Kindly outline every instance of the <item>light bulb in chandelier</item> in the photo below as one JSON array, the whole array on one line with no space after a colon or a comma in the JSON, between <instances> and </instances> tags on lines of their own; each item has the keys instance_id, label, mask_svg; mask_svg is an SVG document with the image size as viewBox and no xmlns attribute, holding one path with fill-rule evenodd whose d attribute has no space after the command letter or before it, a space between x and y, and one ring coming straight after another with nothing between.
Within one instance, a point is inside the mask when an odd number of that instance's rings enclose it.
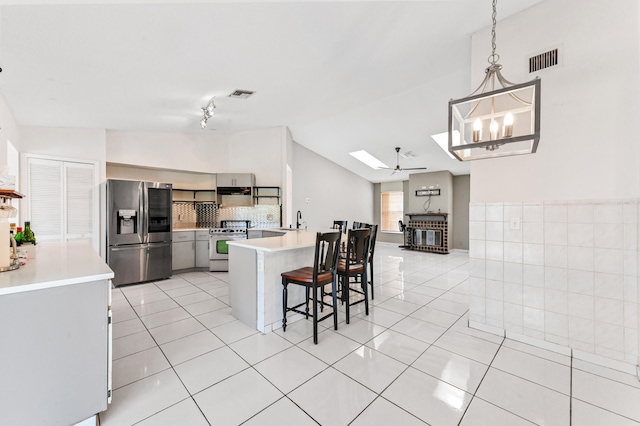
<instances>
[{"instance_id":1,"label":"light bulb in chandelier","mask_svg":"<svg viewBox=\"0 0 640 426\"><path fill-rule=\"evenodd\" d=\"M505 116L503 124L502 134L503 138L507 138L512 137L513 133L513 128L514 118L512 113L508 112Z\"/></svg>"},{"instance_id":2,"label":"light bulb in chandelier","mask_svg":"<svg viewBox=\"0 0 640 426\"><path fill-rule=\"evenodd\" d=\"M200 125L203 130L206 127L207 123L207 121L205 117L203 117L200 121Z\"/></svg>"},{"instance_id":3,"label":"light bulb in chandelier","mask_svg":"<svg viewBox=\"0 0 640 426\"><path fill-rule=\"evenodd\" d=\"M473 126L473 132L472 136L473 142L479 142L482 138L482 122L479 117L475 119Z\"/></svg>"},{"instance_id":4,"label":"light bulb in chandelier","mask_svg":"<svg viewBox=\"0 0 640 426\"><path fill-rule=\"evenodd\" d=\"M492 140L496 140L497 138L499 126L497 122L494 120L492 120L490 124L489 130L490 132L490 139Z\"/></svg>"}]
</instances>

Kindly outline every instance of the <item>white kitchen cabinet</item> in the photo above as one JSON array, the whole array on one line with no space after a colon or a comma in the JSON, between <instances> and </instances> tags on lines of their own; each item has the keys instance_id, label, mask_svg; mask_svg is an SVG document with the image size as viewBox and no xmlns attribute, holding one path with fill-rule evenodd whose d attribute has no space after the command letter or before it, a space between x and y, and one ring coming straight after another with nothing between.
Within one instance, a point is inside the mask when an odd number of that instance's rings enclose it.
<instances>
[{"instance_id":1,"label":"white kitchen cabinet","mask_svg":"<svg viewBox=\"0 0 640 426\"><path fill-rule=\"evenodd\" d=\"M217 174L216 180L217 182L217 187L251 187L255 186L255 175L250 173L223 173L221 174Z\"/></svg>"},{"instance_id":2,"label":"white kitchen cabinet","mask_svg":"<svg viewBox=\"0 0 640 426\"><path fill-rule=\"evenodd\" d=\"M191 268L194 268L195 264L195 241L185 241L181 242L172 242L172 269L173 271Z\"/></svg>"},{"instance_id":3,"label":"white kitchen cabinet","mask_svg":"<svg viewBox=\"0 0 640 426\"><path fill-rule=\"evenodd\" d=\"M106 410L111 393L111 305L111 280L114 274L86 241L51 242L40 245L38 256L17 270L4 273L0 278L0 418L1 425L72 425ZM117 313L113 311L113 321L118 321Z\"/></svg>"},{"instance_id":4,"label":"white kitchen cabinet","mask_svg":"<svg viewBox=\"0 0 640 426\"><path fill-rule=\"evenodd\" d=\"M196 231L195 254L195 268L209 268L209 233L207 229L202 231Z\"/></svg>"},{"instance_id":5,"label":"white kitchen cabinet","mask_svg":"<svg viewBox=\"0 0 640 426\"><path fill-rule=\"evenodd\" d=\"M209 264L209 233L207 228L206 230L188 231L174 231L172 238L172 270L175 271L186 269L199 268L208 268Z\"/></svg>"},{"instance_id":6,"label":"white kitchen cabinet","mask_svg":"<svg viewBox=\"0 0 640 426\"><path fill-rule=\"evenodd\" d=\"M172 271L193 268L195 267L195 249L196 251L195 235L195 231L174 231L172 234Z\"/></svg>"},{"instance_id":7,"label":"white kitchen cabinet","mask_svg":"<svg viewBox=\"0 0 640 426\"><path fill-rule=\"evenodd\" d=\"M253 239L262 238L263 236L263 232L262 230L248 229L247 232L247 239Z\"/></svg>"}]
</instances>

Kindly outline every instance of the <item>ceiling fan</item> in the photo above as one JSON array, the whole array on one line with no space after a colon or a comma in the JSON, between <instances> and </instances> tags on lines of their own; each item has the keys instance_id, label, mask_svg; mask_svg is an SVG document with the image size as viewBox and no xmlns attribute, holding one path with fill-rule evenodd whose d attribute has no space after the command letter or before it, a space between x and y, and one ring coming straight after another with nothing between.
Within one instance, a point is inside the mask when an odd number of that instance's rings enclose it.
<instances>
[{"instance_id":1,"label":"ceiling fan","mask_svg":"<svg viewBox=\"0 0 640 426\"><path fill-rule=\"evenodd\" d=\"M384 169L393 170L392 174L394 174L398 172L412 170L424 170L428 169L426 167L408 168L404 168L400 167L399 160L400 154L400 147L396 147L395 149L397 157L397 163L395 168L381 168L379 169Z\"/></svg>"}]
</instances>

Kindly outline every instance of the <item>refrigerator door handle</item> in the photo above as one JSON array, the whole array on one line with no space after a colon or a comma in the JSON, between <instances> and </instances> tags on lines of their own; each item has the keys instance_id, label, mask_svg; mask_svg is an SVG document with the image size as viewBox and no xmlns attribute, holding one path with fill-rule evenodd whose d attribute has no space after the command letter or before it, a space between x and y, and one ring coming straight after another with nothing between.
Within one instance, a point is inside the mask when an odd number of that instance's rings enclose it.
<instances>
[{"instance_id":1,"label":"refrigerator door handle","mask_svg":"<svg viewBox=\"0 0 640 426\"><path fill-rule=\"evenodd\" d=\"M145 244L126 245L118 246L113 246L109 248L110 251L117 252L131 250L149 249L150 245L145 243Z\"/></svg>"},{"instance_id":2,"label":"refrigerator door handle","mask_svg":"<svg viewBox=\"0 0 640 426\"><path fill-rule=\"evenodd\" d=\"M147 204L148 196L148 189L146 183L142 182L141 187L139 193L139 207L141 214L141 235L143 243L148 243L148 202Z\"/></svg>"}]
</instances>

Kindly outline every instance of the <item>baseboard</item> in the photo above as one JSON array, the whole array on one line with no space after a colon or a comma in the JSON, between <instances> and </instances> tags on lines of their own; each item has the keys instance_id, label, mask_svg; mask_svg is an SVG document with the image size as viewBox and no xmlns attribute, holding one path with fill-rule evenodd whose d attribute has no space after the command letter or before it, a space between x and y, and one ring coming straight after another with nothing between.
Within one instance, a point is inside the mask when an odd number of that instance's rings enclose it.
<instances>
[{"instance_id":1,"label":"baseboard","mask_svg":"<svg viewBox=\"0 0 640 426\"><path fill-rule=\"evenodd\" d=\"M571 348L532 337L508 331L506 333L506 337L512 340L518 341L522 343L537 347L566 356L571 356Z\"/></svg>"},{"instance_id":2,"label":"baseboard","mask_svg":"<svg viewBox=\"0 0 640 426\"><path fill-rule=\"evenodd\" d=\"M500 328L491 326L473 321L470 320L467 325L471 328L477 329L483 331L496 335L500 336L505 337L505 330Z\"/></svg>"}]
</instances>

